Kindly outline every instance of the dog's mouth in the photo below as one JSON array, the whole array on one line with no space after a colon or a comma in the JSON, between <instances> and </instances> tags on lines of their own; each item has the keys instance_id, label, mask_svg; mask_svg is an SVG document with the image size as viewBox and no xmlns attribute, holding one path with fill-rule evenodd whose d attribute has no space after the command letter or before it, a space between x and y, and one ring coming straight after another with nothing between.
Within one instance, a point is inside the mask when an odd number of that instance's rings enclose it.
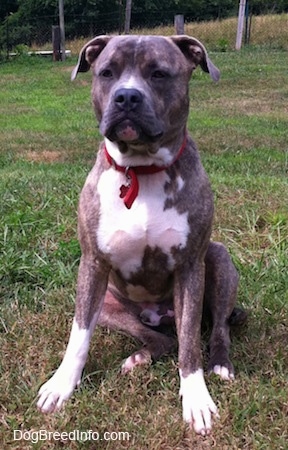
<instances>
[{"instance_id":1,"label":"dog's mouth","mask_svg":"<svg viewBox=\"0 0 288 450\"><path fill-rule=\"evenodd\" d=\"M103 135L113 142L131 144L141 144L149 142L150 143L156 142L163 134L162 129L151 129L147 126L140 125L135 121L129 118L125 118L125 119L115 122L106 127L103 121L100 125L100 130Z\"/></svg>"},{"instance_id":2,"label":"dog's mouth","mask_svg":"<svg viewBox=\"0 0 288 450\"><path fill-rule=\"evenodd\" d=\"M115 126L113 131L116 137L116 140L129 143L134 143L138 141L139 140L142 133L140 127L129 119L126 119Z\"/></svg>"}]
</instances>

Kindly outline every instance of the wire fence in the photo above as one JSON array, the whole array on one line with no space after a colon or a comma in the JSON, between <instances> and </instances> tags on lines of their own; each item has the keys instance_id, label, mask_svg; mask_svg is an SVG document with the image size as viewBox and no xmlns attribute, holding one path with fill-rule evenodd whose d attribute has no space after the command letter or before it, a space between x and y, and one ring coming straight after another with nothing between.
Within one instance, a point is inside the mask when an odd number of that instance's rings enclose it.
<instances>
[{"instance_id":1,"label":"wire fence","mask_svg":"<svg viewBox=\"0 0 288 450\"><path fill-rule=\"evenodd\" d=\"M52 48L52 25L58 25L59 20L58 16L46 16L19 26L7 19L0 28L0 54L6 58L12 52L21 52L21 48ZM243 43L276 48L288 49L288 14L280 14L271 16L247 16L245 22ZM207 21L190 21L189 15L185 15L185 33L201 39L210 49L224 51L235 48L235 43L237 27L237 17L222 18L218 15L215 20ZM84 16L65 17L65 33L67 42L78 38L88 38L96 35L110 33L123 34L124 24L124 18L118 11L111 13L103 14L95 19L88 19ZM132 13L131 22L131 32L137 32L141 29L144 33L150 32L157 34L174 34L174 15L172 11L170 15L165 11L162 15L157 11L149 11L143 18L143 13ZM276 25L271 27L272 17Z\"/></svg>"}]
</instances>

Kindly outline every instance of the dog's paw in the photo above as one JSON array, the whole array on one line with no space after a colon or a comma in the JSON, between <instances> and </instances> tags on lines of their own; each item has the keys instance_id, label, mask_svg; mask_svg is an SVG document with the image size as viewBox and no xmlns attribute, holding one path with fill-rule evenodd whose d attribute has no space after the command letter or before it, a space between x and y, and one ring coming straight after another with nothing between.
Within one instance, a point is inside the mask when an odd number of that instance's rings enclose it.
<instances>
[{"instance_id":1,"label":"dog's paw","mask_svg":"<svg viewBox=\"0 0 288 450\"><path fill-rule=\"evenodd\" d=\"M229 358L228 351L224 351L220 348L218 351L214 351L208 363L207 370L209 375L214 374L218 376L224 381L232 381L235 379L234 372L234 368L232 363Z\"/></svg>"},{"instance_id":2,"label":"dog's paw","mask_svg":"<svg viewBox=\"0 0 288 450\"><path fill-rule=\"evenodd\" d=\"M219 418L217 408L210 395L206 386L202 369L198 369L196 372L191 374L186 377L183 377L180 369L180 396L182 397L183 417L184 421L193 427L196 433L204 436L210 433L212 426L212 416Z\"/></svg>"},{"instance_id":3,"label":"dog's paw","mask_svg":"<svg viewBox=\"0 0 288 450\"><path fill-rule=\"evenodd\" d=\"M214 374L215 374L220 377L223 381L233 381L235 378L234 373L234 369L233 365L229 359L228 357L217 358L216 357L212 358L211 358L208 364L207 370L209 375Z\"/></svg>"},{"instance_id":4,"label":"dog's paw","mask_svg":"<svg viewBox=\"0 0 288 450\"><path fill-rule=\"evenodd\" d=\"M151 364L152 360L150 352L146 349L144 348L134 353L125 360L122 365L121 370L121 374L125 374L129 372L138 366L143 365Z\"/></svg>"},{"instance_id":5,"label":"dog's paw","mask_svg":"<svg viewBox=\"0 0 288 450\"><path fill-rule=\"evenodd\" d=\"M74 380L73 377L66 377L68 375L58 369L54 375L41 387L38 393L38 397L37 406L38 410L44 413L52 413L60 409L65 401L70 397L74 390L76 386L80 386L80 379Z\"/></svg>"},{"instance_id":6,"label":"dog's paw","mask_svg":"<svg viewBox=\"0 0 288 450\"><path fill-rule=\"evenodd\" d=\"M225 381L233 381L235 378L233 369L230 369L225 366L217 365L215 365L210 371L209 373L213 373L219 376L220 376L221 379Z\"/></svg>"}]
</instances>

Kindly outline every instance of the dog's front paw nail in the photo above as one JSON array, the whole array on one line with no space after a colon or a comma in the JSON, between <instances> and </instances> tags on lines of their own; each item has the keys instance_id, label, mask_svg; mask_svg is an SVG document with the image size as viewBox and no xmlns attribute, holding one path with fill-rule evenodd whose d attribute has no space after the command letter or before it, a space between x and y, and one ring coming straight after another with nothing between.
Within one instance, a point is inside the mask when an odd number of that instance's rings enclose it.
<instances>
[{"instance_id":1,"label":"dog's front paw nail","mask_svg":"<svg viewBox=\"0 0 288 450\"><path fill-rule=\"evenodd\" d=\"M44 413L52 413L60 409L65 401L70 397L76 385L78 386L80 384L80 380L75 381L68 379L61 374L56 372L40 389L38 393L38 397L37 406L38 410Z\"/></svg>"},{"instance_id":2,"label":"dog's front paw nail","mask_svg":"<svg viewBox=\"0 0 288 450\"><path fill-rule=\"evenodd\" d=\"M61 398L61 393L59 392L50 385L52 384L48 382L43 385L39 391L38 396L37 406L38 410L42 412L43 413L51 413L55 411L60 408L63 402Z\"/></svg>"},{"instance_id":3,"label":"dog's front paw nail","mask_svg":"<svg viewBox=\"0 0 288 450\"><path fill-rule=\"evenodd\" d=\"M192 398L187 401L183 400L183 417L184 421L191 425L194 429L197 434L201 434L203 436L207 435L211 432L212 426L212 415L219 419L219 415L216 406L208 393L209 397L200 402L194 402Z\"/></svg>"},{"instance_id":4,"label":"dog's front paw nail","mask_svg":"<svg viewBox=\"0 0 288 450\"><path fill-rule=\"evenodd\" d=\"M57 409L57 404L58 396L51 395L50 393L43 393L39 398L38 402L37 403L37 407L39 411L46 414L55 412L58 409L60 409L60 405Z\"/></svg>"},{"instance_id":5,"label":"dog's front paw nail","mask_svg":"<svg viewBox=\"0 0 288 450\"><path fill-rule=\"evenodd\" d=\"M233 371L229 371L229 370L227 367L219 365L215 365L213 369L213 373L220 376L221 379L227 381L233 381L235 378Z\"/></svg>"}]
</instances>

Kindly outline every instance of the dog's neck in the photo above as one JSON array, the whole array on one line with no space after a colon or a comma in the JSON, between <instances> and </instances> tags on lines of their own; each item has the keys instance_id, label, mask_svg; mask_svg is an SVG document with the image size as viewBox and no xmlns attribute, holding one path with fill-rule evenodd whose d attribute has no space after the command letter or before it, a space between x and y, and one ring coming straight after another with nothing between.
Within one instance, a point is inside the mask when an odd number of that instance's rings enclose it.
<instances>
[{"instance_id":1,"label":"dog's neck","mask_svg":"<svg viewBox=\"0 0 288 450\"><path fill-rule=\"evenodd\" d=\"M165 170L172 165L181 156L183 152L186 147L187 139L187 133L185 133L184 138L182 144L177 153L170 162L165 164L159 165L154 164L136 165L119 165L112 156L107 148L106 139L105 142L104 150L107 161L110 165L117 171L124 173L126 177L126 184L120 186L120 198L123 198L124 203L127 208L130 209L138 194L139 188L139 184L138 180L137 175L150 175ZM145 164L147 161L147 156L145 159ZM111 146L110 149L111 152Z\"/></svg>"},{"instance_id":2,"label":"dog's neck","mask_svg":"<svg viewBox=\"0 0 288 450\"><path fill-rule=\"evenodd\" d=\"M129 146L129 150L125 152L121 152L120 144L111 141L105 137L104 140L107 151L116 164L123 167L149 166L154 165L160 167L168 166L172 164L177 157L179 150L183 145L184 139L186 142L187 136L186 128L184 128L181 140L177 139L177 141L171 140L171 142L158 145L154 144L148 145L143 143L143 148L138 145L134 149L132 145Z\"/></svg>"}]
</instances>

